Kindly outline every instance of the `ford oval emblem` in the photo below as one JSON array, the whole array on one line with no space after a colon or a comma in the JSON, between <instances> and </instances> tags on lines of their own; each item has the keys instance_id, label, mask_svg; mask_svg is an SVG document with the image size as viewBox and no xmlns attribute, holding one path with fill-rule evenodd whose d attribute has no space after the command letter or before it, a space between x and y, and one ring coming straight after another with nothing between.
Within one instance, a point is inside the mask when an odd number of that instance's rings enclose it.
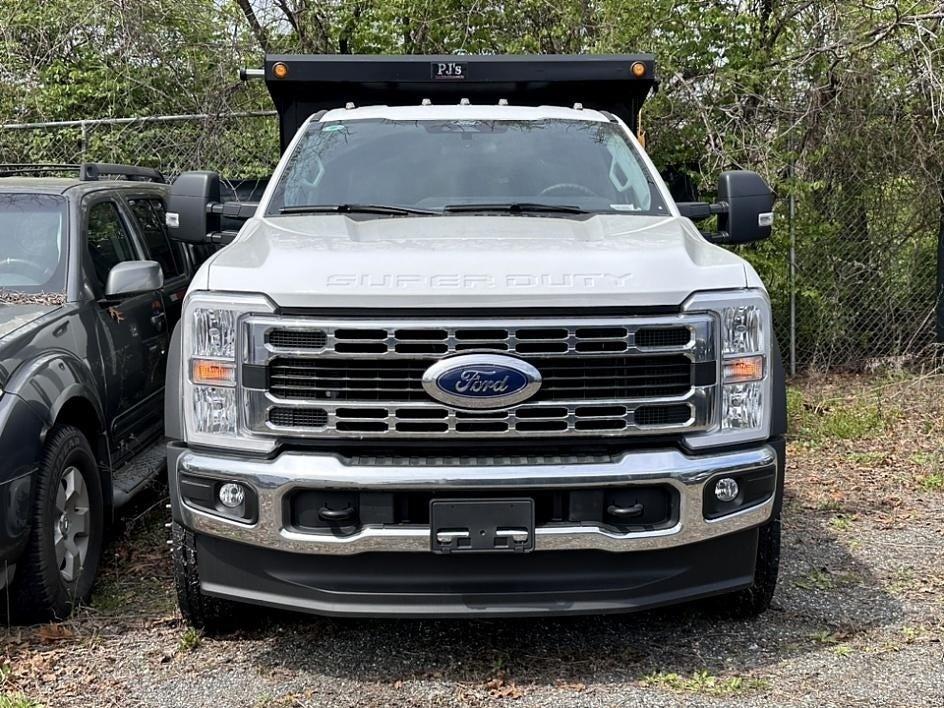
<instances>
[{"instance_id":1,"label":"ford oval emblem","mask_svg":"<svg viewBox=\"0 0 944 708\"><path fill-rule=\"evenodd\" d=\"M499 354L466 354L443 359L428 368L423 375L423 388L434 399L458 408L476 409L491 408L505 408L526 400L535 394L541 386L541 374L534 366L518 358Z\"/></svg>"}]
</instances>

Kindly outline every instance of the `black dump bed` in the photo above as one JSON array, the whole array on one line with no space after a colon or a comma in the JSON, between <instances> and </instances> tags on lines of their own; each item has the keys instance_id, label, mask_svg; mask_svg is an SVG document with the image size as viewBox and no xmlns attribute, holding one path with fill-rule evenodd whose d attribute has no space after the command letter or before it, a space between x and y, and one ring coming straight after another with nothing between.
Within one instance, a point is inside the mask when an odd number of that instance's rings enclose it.
<instances>
[{"instance_id":1,"label":"black dump bed","mask_svg":"<svg viewBox=\"0 0 944 708\"><path fill-rule=\"evenodd\" d=\"M569 106L580 102L584 107L610 111L637 131L639 110L648 95L657 85L654 56L647 54L601 56L521 55L368 56L364 55L266 55L264 72L266 83L279 114L281 146L283 152L300 125L312 114L320 110L343 107L348 101L357 105L418 105L424 98L436 103L458 103L463 97L481 105L505 99L512 105L546 105Z\"/></svg>"}]
</instances>

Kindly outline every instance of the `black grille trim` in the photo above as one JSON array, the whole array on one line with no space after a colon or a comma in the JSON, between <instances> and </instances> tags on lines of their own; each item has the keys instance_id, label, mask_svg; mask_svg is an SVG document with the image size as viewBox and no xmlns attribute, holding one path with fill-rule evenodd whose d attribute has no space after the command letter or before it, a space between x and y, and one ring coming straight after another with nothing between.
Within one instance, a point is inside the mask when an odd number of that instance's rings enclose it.
<instances>
[{"instance_id":1,"label":"black grille trim","mask_svg":"<svg viewBox=\"0 0 944 708\"><path fill-rule=\"evenodd\" d=\"M422 374L432 362L420 360L362 359L320 359L279 357L270 362L267 373L267 387L277 397L291 400L360 401L430 401L422 385ZM543 383L533 401L629 399L680 395L686 393L694 383L694 370L691 361L685 355L646 355L634 356L580 358L573 356L530 360L542 373Z\"/></svg>"},{"instance_id":2,"label":"black grille trim","mask_svg":"<svg viewBox=\"0 0 944 708\"><path fill-rule=\"evenodd\" d=\"M673 404L671 405L657 405L640 407L635 412L635 424L641 426L655 426L678 425L686 423L691 418L692 414L690 406L686 404Z\"/></svg>"},{"instance_id":3,"label":"black grille trim","mask_svg":"<svg viewBox=\"0 0 944 708\"><path fill-rule=\"evenodd\" d=\"M269 415L269 422L280 427L302 427L321 428L327 426L328 416L326 410L314 408L292 408L278 407L270 410Z\"/></svg>"}]
</instances>

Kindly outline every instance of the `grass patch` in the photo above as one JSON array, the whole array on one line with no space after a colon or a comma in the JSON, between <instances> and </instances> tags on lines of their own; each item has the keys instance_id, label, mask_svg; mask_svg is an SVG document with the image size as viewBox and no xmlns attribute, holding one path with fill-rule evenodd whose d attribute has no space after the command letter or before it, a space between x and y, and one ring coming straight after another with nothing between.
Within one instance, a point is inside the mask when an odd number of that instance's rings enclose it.
<instances>
[{"instance_id":1,"label":"grass patch","mask_svg":"<svg viewBox=\"0 0 944 708\"><path fill-rule=\"evenodd\" d=\"M809 443L818 444L832 440L857 440L885 432L892 423L900 417L900 410L883 405L870 396L864 395L860 398L814 402L797 389L789 389L787 396L789 424L792 437ZM861 453L860 461L870 463L880 461L885 455L880 452Z\"/></svg>"},{"instance_id":2,"label":"grass patch","mask_svg":"<svg viewBox=\"0 0 944 708\"><path fill-rule=\"evenodd\" d=\"M733 676L729 677L719 677L711 674L707 671L702 670L694 673L690 676L684 676L676 673L654 672L642 677L641 682L644 686L664 688L678 692L719 696L730 696L735 694L762 690L767 689L769 685L766 680L752 677Z\"/></svg>"},{"instance_id":3,"label":"grass patch","mask_svg":"<svg viewBox=\"0 0 944 708\"><path fill-rule=\"evenodd\" d=\"M810 635L810 637L815 643L826 645L837 645L840 641L840 635L833 631L827 629L818 631Z\"/></svg>"},{"instance_id":4,"label":"grass patch","mask_svg":"<svg viewBox=\"0 0 944 708\"><path fill-rule=\"evenodd\" d=\"M873 465L884 461L887 457L887 453L883 451L867 451L863 452L855 451L847 453L846 459L853 464L868 465Z\"/></svg>"},{"instance_id":5,"label":"grass patch","mask_svg":"<svg viewBox=\"0 0 944 708\"><path fill-rule=\"evenodd\" d=\"M934 472L919 479L919 486L926 491L944 491L944 473L940 472Z\"/></svg>"},{"instance_id":6,"label":"grass patch","mask_svg":"<svg viewBox=\"0 0 944 708\"><path fill-rule=\"evenodd\" d=\"M0 708L43 708L43 705L34 701L21 693L16 692L14 693L0 693Z\"/></svg>"},{"instance_id":7,"label":"grass patch","mask_svg":"<svg viewBox=\"0 0 944 708\"><path fill-rule=\"evenodd\" d=\"M836 585L835 581L831 573L822 569L815 569L794 581L794 584L801 589L826 591L834 589Z\"/></svg>"},{"instance_id":8,"label":"grass patch","mask_svg":"<svg viewBox=\"0 0 944 708\"><path fill-rule=\"evenodd\" d=\"M195 628L188 628L181 637L179 644L179 651L185 653L195 651L200 645L202 641L202 635Z\"/></svg>"},{"instance_id":9,"label":"grass patch","mask_svg":"<svg viewBox=\"0 0 944 708\"><path fill-rule=\"evenodd\" d=\"M829 523L830 527L836 531L841 532L849 531L853 527L853 523L857 517L843 514L840 514L830 519Z\"/></svg>"}]
</instances>

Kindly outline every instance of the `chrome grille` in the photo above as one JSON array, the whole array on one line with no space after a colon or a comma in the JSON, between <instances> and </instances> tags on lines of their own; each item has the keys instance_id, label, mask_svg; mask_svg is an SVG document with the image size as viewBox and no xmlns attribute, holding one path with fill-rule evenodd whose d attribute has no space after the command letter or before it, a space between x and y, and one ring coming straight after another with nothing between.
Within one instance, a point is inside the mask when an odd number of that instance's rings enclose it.
<instances>
[{"instance_id":1,"label":"chrome grille","mask_svg":"<svg viewBox=\"0 0 944 708\"><path fill-rule=\"evenodd\" d=\"M441 320L323 320L299 317L253 316L244 323L242 395L243 425L257 434L297 437L399 438L410 437L502 438L507 437L600 437L707 429L715 418L716 401L714 381L717 373L713 319L709 314L649 317L497 320L457 319L444 324ZM423 372L443 356L472 351L496 351L519 356L542 371L542 387L533 398L507 410L459 411L430 398L421 385ZM707 366L712 380L700 380L695 371Z\"/></svg>"}]
</instances>

